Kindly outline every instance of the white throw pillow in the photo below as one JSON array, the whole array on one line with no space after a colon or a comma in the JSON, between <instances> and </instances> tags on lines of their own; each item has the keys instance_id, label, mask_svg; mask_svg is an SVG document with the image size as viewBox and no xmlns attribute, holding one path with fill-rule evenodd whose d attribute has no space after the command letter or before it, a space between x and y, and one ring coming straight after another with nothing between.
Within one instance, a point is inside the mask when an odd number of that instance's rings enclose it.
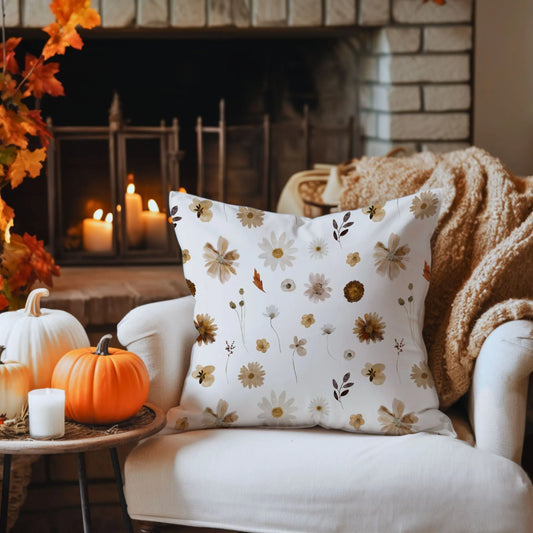
<instances>
[{"instance_id":1,"label":"white throw pillow","mask_svg":"<svg viewBox=\"0 0 533 533\"><path fill-rule=\"evenodd\" d=\"M178 192L170 192L170 207L178 241L182 250L184 274L195 299L194 321L198 332L179 406L168 410L168 425L178 430L217 427L256 426L326 427L358 432L399 435L421 431L455 435L449 419L438 408L438 402L421 333L430 272L430 240L436 225L440 204L440 190L430 190L368 208L327 215L312 219L230 205Z\"/></svg>"}]
</instances>

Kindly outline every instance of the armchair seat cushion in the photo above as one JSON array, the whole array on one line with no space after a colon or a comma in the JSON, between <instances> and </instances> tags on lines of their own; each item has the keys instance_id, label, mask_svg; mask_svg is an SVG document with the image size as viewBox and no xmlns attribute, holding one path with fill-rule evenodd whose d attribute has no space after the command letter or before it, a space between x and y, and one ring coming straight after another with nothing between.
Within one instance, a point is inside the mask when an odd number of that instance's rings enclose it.
<instances>
[{"instance_id":1,"label":"armchair seat cushion","mask_svg":"<svg viewBox=\"0 0 533 533\"><path fill-rule=\"evenodd\" d=\"M253 532L290 533L375 532L385 531L434 532L528 532L533 524L533 486L520 466L505 458L476 449L466 442L451 437L422 433L398 437L352 434L319 428L301 429L244 429L232 428L157 435L140 443L128 456L125 467L125 489L129 513L134 519Z\"/></svg>"}]
</instances>

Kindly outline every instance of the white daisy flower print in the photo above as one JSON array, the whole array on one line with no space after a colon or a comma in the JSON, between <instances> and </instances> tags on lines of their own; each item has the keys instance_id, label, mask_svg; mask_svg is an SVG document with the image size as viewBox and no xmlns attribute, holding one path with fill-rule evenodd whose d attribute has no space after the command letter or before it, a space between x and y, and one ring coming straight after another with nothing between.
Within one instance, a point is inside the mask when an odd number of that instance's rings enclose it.
<instances>
[{"instance_id":1,"label":"white daisy flower print","mask_svg":"<svg viewBox=\"0 0 533 533\"><path fill-rule=\"evenodd\" d=\"M287 398L286 391L282 391L278 397L274 391L271 392L270 400L264 396L257 406L263 411L258 416L259 419L263 420L266 425L272 425L279 426L290 425L295 419L294 413L297 409L294 405L294 398Z\"/></svg>"},{"instance_id":2,"label":"white daisy flower print","mask_svg":"<svg viewBox=\"0 0 533 533\"><path fill-rule=\"evenodd\" d=\"M420 195L413 198L410 208L410 210L413 214L415 218L420 219L429 218L437 213L438 203L439 205L439 200L437 195L430 191L425 191L420 193Z\"/></svg>"},{"instance_id":3,"label":"white daisy flower print","mask_svg":"<svg viewBox=\"0 0 533 533\"><path fill-rule=\"evenodd\" d=\"M265 237L258 245L263 251L263 253L259 255L259 258L264 260L264 266L270 267L273 272L279 266L283 272L285 268L294 266L292 262L295 258L295 253L297 252L297 248L293 247L294 240L289 240L284 231L278 238L273 231L269 240Z\"/></svg>"},{"instance_id":4,"label":"white daisy flower print","mask_svg":"<svg viewBox=\"0 0 533 533\"><path fill-rule=\"evenodd\" d=\"M309 244L308 249L310 255L312 259L321 259L327 256L328 250L328 246L324 238L320 238L315 239Z\"/></svg>"},{"instance_id":5,"label":"white daisy flower print","mask_svg":"<svg viewBox=\"0 0 533 533\"><path fill-rule=\"evenodd\" d=\"M304 284L307 289L304 293L313 303L323 301L327 298L329 298L332 291L332 289L329 285L329 279L326 279L324 274L315 274L311 273L309 276L309 283Z\"/></svg>"},{"instance_id":6,"label":"white daisy flower print","mask_svg":"<svg viewBox=\"0 0 533 533\"><path fill-rule=\"evenodd\" d=\"M316 397L309 403L308 410L311 414L315 422L318 423L322 421L328 417L329 413L329 405L327 401L324 397Z\"/></svg>"}]
</instances>

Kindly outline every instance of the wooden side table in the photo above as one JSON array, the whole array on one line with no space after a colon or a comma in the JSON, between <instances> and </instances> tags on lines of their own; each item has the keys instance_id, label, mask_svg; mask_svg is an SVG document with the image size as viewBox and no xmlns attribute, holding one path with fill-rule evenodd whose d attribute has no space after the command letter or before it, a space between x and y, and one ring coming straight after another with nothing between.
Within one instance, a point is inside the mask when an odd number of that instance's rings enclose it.
<instances>
[{"instance_id":1,"label":"wooden side table","mask_svg":"<svg viewBox=\"0 0 533 533\"><path fill-rule=\"evenodd\" d=\"M109 449L118 493L127 533L133 533L133 527L128 513L123 490L123 484L121 471L117 453L117 446L135 442L154 434L163 428L166 422L164 412L158 407L148 403L134 416L127 420L112 426L95 426L80 424L66 419L65 426L65 435L59 439L49 440L36 440L26 435L22 435L18 438L5 439L0 437L0 454L4 454L2 493L0 508L0 533L5 533L7 529L7 515L9 495L10 472L12 455L38 455L76 453L78 465L78 478L80 490L83 525L83 533L89 533L91 529L90 509L89 505L85 461L85 452L102 449Z\"/></svg>"}]
</instances>

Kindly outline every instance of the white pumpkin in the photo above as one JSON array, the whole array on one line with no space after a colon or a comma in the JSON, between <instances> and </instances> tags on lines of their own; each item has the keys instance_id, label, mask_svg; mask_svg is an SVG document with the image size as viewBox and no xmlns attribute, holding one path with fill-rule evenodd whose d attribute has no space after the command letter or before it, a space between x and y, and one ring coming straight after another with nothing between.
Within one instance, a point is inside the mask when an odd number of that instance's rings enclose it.
<instances>
[{"instance_id":1,"label":"white pumpkin","mask_svg":"<svg viewBox=\"0 0 533 533\"><path fill-rule=\"evenodd\" d=\"M5 355L6 360L18 361L28 366L31 375L30 390L50 387L52 374L58 360L66 353L73 349L90 346L88 337L82 325L73 315L61 310L40 308L40 297L49 295L49 291L43 287L32 291L29 295L24 309L0 314L0 344L6 346Z\"/></svg>"},{"instance_id":2,"label":"white pumpkin","mask_svg":"<svg viewBox=\"0 0 533 533\"><path fill-rule=\"evenodd\" d=\"M0 415L9 419L14 418L22 414L25 407L30 386L31 375L27 366L17 361L0 361ZM0 356L5 348L4 346L0 346Z\"/></svg>"}]
</instances>

